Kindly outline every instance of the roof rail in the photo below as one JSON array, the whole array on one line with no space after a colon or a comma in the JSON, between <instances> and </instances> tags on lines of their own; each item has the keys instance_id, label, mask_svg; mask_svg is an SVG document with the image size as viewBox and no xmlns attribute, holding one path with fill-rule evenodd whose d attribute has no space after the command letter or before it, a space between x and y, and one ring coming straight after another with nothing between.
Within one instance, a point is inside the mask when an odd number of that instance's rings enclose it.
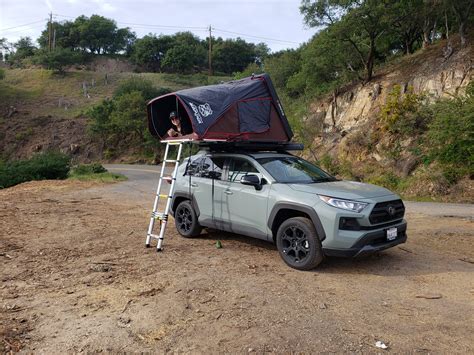
<instances>
[{"instance_id":1,"label":"roof rail","mask_svg":"<svg viewBox=\"0 0 474 355\"><path fill-rule=\"evenodd\" d=\"M208 149L212 151L222 151L226 152L245 151L291 151L302 150L304 149L304 145L300 143L282 142L269 142L247 141L232 142L212 141L198 141L200 147Z\"/></svg>"}]
</instances>

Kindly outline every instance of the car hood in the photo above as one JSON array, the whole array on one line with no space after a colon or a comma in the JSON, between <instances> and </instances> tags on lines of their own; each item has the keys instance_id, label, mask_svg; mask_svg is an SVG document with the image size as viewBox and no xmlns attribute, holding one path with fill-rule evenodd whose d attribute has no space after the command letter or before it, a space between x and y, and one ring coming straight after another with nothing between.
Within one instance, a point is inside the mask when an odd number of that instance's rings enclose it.
<instances>
[{"instance_id":1,"label":"car hood","mask_svg":"<svg viewBox=\"0 0 474 355\"><path fill-rule=\"evenodd\" d=\"M288 184L292 189L303 192L334 197L344 199L362 200L389 195L394 195L391 191L385 188L369 184L352 181L334 181L332 182L306 184Z\"/></svg>"}]
</instances>

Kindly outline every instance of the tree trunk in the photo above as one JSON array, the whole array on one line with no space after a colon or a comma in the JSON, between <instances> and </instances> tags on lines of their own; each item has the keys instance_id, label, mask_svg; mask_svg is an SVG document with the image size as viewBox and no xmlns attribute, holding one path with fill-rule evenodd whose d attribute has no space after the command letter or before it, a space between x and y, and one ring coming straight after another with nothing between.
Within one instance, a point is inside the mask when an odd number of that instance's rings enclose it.
<instances>
[{"instance_id":1,"label":"tree trunk","mask_svg":"<svg viewBox=\"0 0 474 355\"><path fill-rule=\"evenodd\" d=\"M422 48L424 49L428 47L431 44L430 39L431 30L430 21L431 23L430 19L425 19L423 27L423 43Z\"/></svg>"},{"instance_id":2,"label":"tree trunk","mask_svg":"<svg viewBox=\"0 0 474 355\"><path fill-rule=\"evenodd\" d=\"M372 79L373 75L373 71L375 54L375 39L371 39L370 45L370 49L368 55L366 65L366 69L367 73L366 82L370 82Z\"/></svg>"},{"instance_id":3,"label":"tree trunk","mask_svg":"<svg viewBox=\"0 0 474 355\"><path fill-rule=\"evenodd\" d=\"M464 47L465 47L467 43L466 32L466 25L465 21L461 21L460 23L459 30L461 42L461 46Z\"/></svg>"}]
</instances>

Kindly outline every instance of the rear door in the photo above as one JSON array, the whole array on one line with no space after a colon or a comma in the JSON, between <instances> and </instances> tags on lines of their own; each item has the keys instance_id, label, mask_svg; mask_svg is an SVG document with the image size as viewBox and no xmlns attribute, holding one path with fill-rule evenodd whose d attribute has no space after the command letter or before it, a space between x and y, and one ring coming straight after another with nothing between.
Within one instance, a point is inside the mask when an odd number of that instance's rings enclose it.
<instances>
[{"instance_id":1,"label":"rear door","mask_svg":"<svg viewBox=\"0 0 474 355\"><path fill-rule=\"evenodd\" d=\"M214 157L210 155L206 155L199 158L191 163L186 176L189 179L191 192L197 204L199 211L199 219L200 223L206 226L214 227L214 216L217 205L218 209L221 203L220 198L220 194L216 192L216 181L221 181L225 158L223 157Z\"/></svg>"},{"instance_id":2,"label":"rear door","mask_svg":"<svg viewBox=\"0 0 474 355\"><path fill-rule=\"evenodd\" d=\"M222 194L221 201L220 219L225 223L226 229L236 233L240 233L262 239L267 239L267 211L268 199L270 188L270 184L264 184L261 190L256 190L254 186L243 185L240 181L243 175L252 174L257 175L262 179L263 175L250 160L243 158L231 157L228 161L228 171L224 178L217 184L223 188L219 189Z\"/></svg>"}]
</instances>

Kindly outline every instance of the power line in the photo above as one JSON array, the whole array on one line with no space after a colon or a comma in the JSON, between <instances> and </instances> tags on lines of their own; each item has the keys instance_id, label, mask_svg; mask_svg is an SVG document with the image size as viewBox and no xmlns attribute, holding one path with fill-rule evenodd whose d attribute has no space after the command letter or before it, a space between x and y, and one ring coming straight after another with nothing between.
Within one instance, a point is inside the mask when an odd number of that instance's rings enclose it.
<instances>
[{"instance_id":1,"label":"power line","mask_svg":"<svg viewBox=\"0 0 474 355\"><path fill-rule=\"evenodd\" d=\"M27 26L41 22L44 22L44 20L38 20L40 21L36 21L29 23L21 25L15 26L8 28L0 29L1 32L5 31L18 28L20 27L24 27Z\"/></svg>"},{"instance_id":2,"label":"power line","mask_svg":"<svg viewBox=\"0 0 474 355\"><path fill-rule=\"evenodd\" d=\"M117 21L117 24L128 25L137 27L142 28L146 28L169 29L175 29L182 30L187 29L201 31L208 31L208 27L202 27L182 26L160 25L133 23L123 22ZM252 38L284 43L291 44L299 44L298 42L279 39L261 36L257 36L249 34L242 33L219 29L213 27L214 31L225 33L237 35ZM75 17L65 15L55 14L55 16L65 17L69 18L73 18Z\"/></svg>"},{"instance_id":3,"label":"power line","mask_svg":"<svg viewBox=\"0 0 474 355\"><path fill-rule=\"evenodd\" d=\"M216 28L213 28L215 31L220 32L243 36L253 38L266 40L285 43L299 44L298 42L283 40L273 38L257 36L241 33L230 31L220 29Z\"/></svg>"}]
</instances>

